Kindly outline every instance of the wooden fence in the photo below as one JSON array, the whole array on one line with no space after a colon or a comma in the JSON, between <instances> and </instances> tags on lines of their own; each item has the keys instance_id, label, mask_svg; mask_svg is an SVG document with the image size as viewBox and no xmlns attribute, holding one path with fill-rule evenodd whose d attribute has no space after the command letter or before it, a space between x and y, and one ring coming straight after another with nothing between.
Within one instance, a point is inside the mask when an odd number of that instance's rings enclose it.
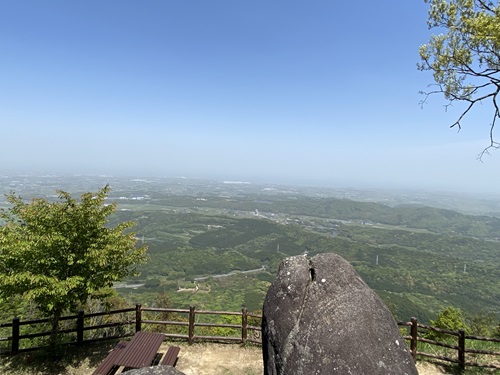
<instances>
[{"instance_id":1,"label":"wooden fence","mask_svg":"<svg viewBox=\"0 0 500 375\"><path fill-rule=\"evenodd\" d=\"M191 344L197 341L208 341L261 344L261 315L249 313L245 308L240 312L196 310L195 306L188 309L156 308L143 307L139 304L132 308L87 314L80 310L77 315L62 317L60 322L70 322L70 328L64 327L58 332L68 339L61 344L76 345L131 336L144 328L162 331L168 338L186 341ZM399 322L399 326L409 328L409 334L403 337L409 341L411 354L415 360L420 356L456 363L461 368L472 366L500 369L500 350L500 339L466 335L464 331L450 331L421 324L413 317L410 322ZM0 324L0 332L11 331L10 336L0 338L0 345L4 345L3 354L16 354L27 351L40 350L43 346L20 343L51 335L51 331L21 334L21 327L28 326L30 331L36 331L37 326L50 325L51 319L42 319L22 321L15 317L12 322ZM437 346L456 352L456 356L450 356L419 351L419 341L427 347ZM472 342L488 342L495 343L495 350L474 349ZM229 317L230 323L201 321L203 316ZM481 363L467 360L467 355L476 357L480 355L487 358L493 358L492 362L481 361ZM442 341L432 340L426 337L430 331L449 338ZM114 317L119 314L118 321L94 322L98 317ZM104 329L113 330L92 336L87 333ZM217 334L218 330L224 330L224 335ZM168 332L173 328L177 328L177 332ZM450 337L456 342L451 344Z\"/></svg>"},{"instance_id":2,"label":"wooden fence","mask_svg":"<svg viewBox=\"0 0 500 375\"><path fill-rule=\"evenodd\" d=\"M410 334L403 337L409 341L410 350L414 360L419 356L428 357L457 364L462 371L467 366L491 368L500 369L500 350L500 345L496 345L496 350L475 349L466 345L467 339L471 345L474 342L485 342L500 343L500 338L491 338L468 335L463 330L455 331L447 330L418 323L417 318L411 318L411 322L401 322L397 325L410 327ZM436 346L449 349L452 352L456 351L456 356L449 356L425 352L418 350L418 341L429 345L426 347ZM481 363L467 360L467 354L475 356L482 355L494 358L498 357L499 360L493 361L497 363L489 363L485 362ZM442 341L432 340L424 336L428 336L429 332L436 332Z\"/></svg>"},{"instance_id":3,"label":"wooden fence","mask_svg":"<svg viewBox=\"0 0 500 375\"><path fill-rule=\"evenodd\" d=\"M191 344L197 341L221 341L241 343L249 343L261 344L260 330L261 315L249 313L245 308L240 312L233 312L198 310L194 307L187 309L153 308L146 308L139 304L134 308L129 308L104 312L86 314L81 309L77 315L62 317L59 322L73 322L72 327L59 329L59 333L68 339L60 343L68 345L82 345L86 343L115 339L131 336L136 332L142 330L143 325L158 326L163 326L162 330L168 338L184 340ZM15 355L21 352L40 350L43 346L20 345L23 342L38 338L50 336L52 332L49 330L41 332L22 334L21 327L29 326L32 331L39 325L48 325L52 321L48 318L22 321L18 318L14 318L11 323L0 323L0 330L11 329L11 335L6 337L0 337L0 344L10 342L10 348L4 349L3 354L7 353ZM238 317L238 323L222 323L200 322L197 317L202 315L229 316ZM85 322L92 318L103 316L112 316L117 314L122 314L126 315L123 320L98 324L86 325ZM108 328L125 328L111 335L105 333L100 337L85 338L85 332ZM216 328L229 330L229 335L196 335L197 331L203 331L203 328ZM163 314L176 314L176 320L167 320L149 319L145 316L147 312ZM183 327L180 333L171 333L165 332L167 326ZM258 325L252 325L247 322L252 318L258 321ZM238 330L238 336L230 335Z\"/></svg>"}]
</instances>

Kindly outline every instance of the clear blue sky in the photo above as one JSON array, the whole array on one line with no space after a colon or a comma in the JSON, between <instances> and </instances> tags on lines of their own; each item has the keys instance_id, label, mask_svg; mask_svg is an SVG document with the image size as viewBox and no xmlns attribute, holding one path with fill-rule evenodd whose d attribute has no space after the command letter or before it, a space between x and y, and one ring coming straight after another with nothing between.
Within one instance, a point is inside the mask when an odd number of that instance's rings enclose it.
<instances>
[{"instance_id":1,"label":"clear blue sky","mask_svg":"<svg viewBox=\"0 0 500 375\"><path fill-rule=\"evenodd\" d=\"M418 106L422 96L417 93L433 81L431 75L417 71L418 47L428 41L427 6L422 0L339 1L254 0L250 1L187 0L35 1L1 1L0 7L0 171L30 171L147 176L175 176L346 187L406 187L497 192L499 183L499 152L479 163L475 157L488 143L489 108L469 118L461 132L449 129L461 108L444 111L442 97L431 98L423 110Z\"/></svg>"}]
</instances>

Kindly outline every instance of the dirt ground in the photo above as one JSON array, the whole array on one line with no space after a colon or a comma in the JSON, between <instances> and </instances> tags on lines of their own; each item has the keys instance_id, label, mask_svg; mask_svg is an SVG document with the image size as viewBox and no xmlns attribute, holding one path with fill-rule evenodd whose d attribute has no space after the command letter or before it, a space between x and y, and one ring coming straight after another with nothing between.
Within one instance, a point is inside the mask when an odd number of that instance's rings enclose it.
<instances>
[{"instance_id":1,"label":"dirt ground","mask_svg":"<svg viewBox=\"0 0 500 375\"><path fill-rule=\"evenodd\" d=\"M176 368L188 375L259 375L263 375L263 370L262 351L260 347L241 347L238 345L216 344L197 344L192 346L182 345L178 361ZM451 372L447 372L442 368L426 362L418 362L417 367L420 375L452 374Z\"/></svg>"},{"instance_id":2,"label":"dirt ground","mask_svg":"<svg viewBox=\"0 0 500 375\"><path fill-rule=\"evenodd\" d=\"M218 344L196 344L191 346L182 344L176 368L188 375L263 375L262 350L260 347L242 347L238 345ZM419 375L427 375L452 374L441 367L425 362L419 362L417 365ZM162 350L167 350L168 346L163 346Z\"/></svg>"},{"instance_id":3,"label":"dirt ground","mask_svg":"<svg viewBox=\"0 0 500 375\"><path fill-rule=\"evenodd\" d=\"M182 345L176 368L188 375L234 375L263 375L262 349L259 347L242 347L238 345L218 344L196 344L191 346L186 345Z\"/></svg>"},{"instance_id":4,"label":"dirt ground","mask_svg":"<svg viewBox=\"0 0 500 375\"><path fill-rule=\"evenodd\" d=\"M183 343L174 343L181 347L176 368L187 375L263 375L263 365L261 348L252 346L244 347L234 344L195 344L191 346ZM0 375L91 375L100 362L106 355L111 347L94 347L84 353L77 351L75 356L68 355L65 363L47 363L32 353L13 357L7 357L0 360ZM418 362L417 367L420 375L431 375L454 374L453 372L448 372L442 368L426 362ZM170 344L163 344L159 352L165 352Z\"/></svg>"}]
</instances>

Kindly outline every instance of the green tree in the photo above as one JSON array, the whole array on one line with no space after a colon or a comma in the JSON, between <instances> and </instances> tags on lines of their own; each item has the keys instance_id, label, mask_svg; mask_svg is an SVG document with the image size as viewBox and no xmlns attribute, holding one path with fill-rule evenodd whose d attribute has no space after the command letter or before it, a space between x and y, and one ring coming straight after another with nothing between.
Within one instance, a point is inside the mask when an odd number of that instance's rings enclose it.
<instances>
[{"instance_id":1,"label":"green tree","mask_svg":"<svg viewBox=\"0 0 500 375\"><path fill-rule=\"evenodd\" d=\"M451 307L445 307L437 316L436 320L430 320L430 324L431 326L439 328L457 332L460 330L465 330L463 331L469 332L469 328L466 324L461 310L457 308ZM440 339L447 336L443 334L432 331L430 331L428 336L432 339Z\"/></svg>"},{"instance_id":2,"label":"green tree","mask_svg":"<svg viewBox=\"0 0 500 375\"><path fill-rule=\"evenodd\" d=\"M495 329L494 333L494 337L500 338L500 324L498 324Z\"/></svg>"},{"instance_id":3,"label":"green tree","mask_svg":"<svg viewBox=\"0 0 500 375\"><path fill-rule=\"evenodd\" d=\"M479 157L492 148L499 148L500 143L496 142L493 133L496 121L500 116L500 108L497 101L500 90L500 10L497 4L489 0L423 0L430 5L428 23L429 29L436 29L441 33L431 36L429 43L420 47L421 63L417 65L421 71L431 71L436 84L434 90L422 93L427 96L436 93L443 94L448 103L460 102L465 104L465 109L451 127L456 127L460 129L463 118L477 104L490 103L493 114L490 126L490 145L481 152Z\"/></svg>"},{"instance_id":4,"label":"green tree","mask_svg":"<svg viewBox=\"0 0 500 375\"><path fill-rule=\"evenodd\" d=\"M470 328L470 332L474 335L486 337L494 336L495 324L495 318L494 314L486 314L482 312L477 312L472 315L468 316L467 322Z\"/></svg>"},{"instance_id":5,"label":"green tree","mask_svg":"<svg viewBox=\"0 0 500 375\"><path fill-rule=\"evenodd\" d=\"M111 188L107 185L94 193L84 193L79 201L71 197L68 192L58 191L58 200L51 202L45 199L33 199L27 203L13 193L6 197L12 207L0 210L0 217L5 223L0 229L0 302L12 296L21 295L27 300L33 300L43 314L52 317L53 339L62 313L66 311L73 311L80 305L84 304L88 298L105 298L106 294L98 293L116 281L135 273L134 266L145 261L146 247L137 247L134 233L128 230L134 223L124 222L113 227L109 225L108 218L116 209L116 205L104 203Z\"/></svg>"}]
</instances>

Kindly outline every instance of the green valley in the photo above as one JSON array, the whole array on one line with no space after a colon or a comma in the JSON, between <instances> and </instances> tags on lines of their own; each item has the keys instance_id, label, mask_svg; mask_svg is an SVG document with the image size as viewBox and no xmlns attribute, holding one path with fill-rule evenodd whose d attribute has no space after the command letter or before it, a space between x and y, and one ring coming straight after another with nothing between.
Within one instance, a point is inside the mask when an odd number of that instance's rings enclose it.
<instances>
[{"instance_id":1,"label":"green valley","mask_svg":"<svg viewBox=\"0 0 500 375\"><path fill-rule=\"evenodd\" d=\"M129 206L131 211L120 212L119 220L132 219L138 223L138 229L149 246L150 262L141 268L141 277L137 280L145 283L144 287L119 291L135 301L145 298L153 303L154 293L166 292L173 305L195 305L208 309L240 309L243 305L252 310L258 310L262 303L268 283L272 280L282 259L287 256L335 252L350 261L363 278L387 303L397 318L404 320L413 315L426 322L433 318L438 311L449 305L461 308L467 313L499 316L500 286L500 244L496 240L500 235L500 219L491 217L466 215L453 211L428 207L400 206L393 208L372 202L368 203L332 198L313 198L306 196L281 196L260 194L236 197L192 196L183 195L151 199L147 206ZM248 270L252 271L248 273L229 273Z\"/></svg>"},{"instance_id":2,"label":"green valley","mask_svg":"<svg viewBox=\"0 0 500 375\"><path fill-rule=\"evenodd\" d=\"M190 180L135 180L113 179L109 182L113 190L109 199L118 203L118 211L112 218L113 223L130 220L137 223L135 230L139 244L148 244L149 262L139 267L140 275L115 286L119 294L131 303L150 305L169 304L176 307L196 306L200 309L221 310L238 310L245 307L252 311L260 310L268 286L273 279L280 261L288 256L334 252L348 260L367 283L378 293L398 319L406 320L415 315L423 323L435 318L438 312L449 305L460 308L467 314L491 317L498 323L500 315L500 219L489 215L472 215L448 209L443 205L438 208L416 204L414 200L399 201L391 206L367 199L364 192L364 202L345 198L347 191L307 188L278 187ZM49 184L29 185L25 183L19 194L24 195L23 191L49 196ZM60 181L76 190L101 181L97 179L90 181ZM497 211L496 201L491 202L492 211ZM464 207L470 207L472 202L464 200Z\"/></svg>"}]
</instances>

